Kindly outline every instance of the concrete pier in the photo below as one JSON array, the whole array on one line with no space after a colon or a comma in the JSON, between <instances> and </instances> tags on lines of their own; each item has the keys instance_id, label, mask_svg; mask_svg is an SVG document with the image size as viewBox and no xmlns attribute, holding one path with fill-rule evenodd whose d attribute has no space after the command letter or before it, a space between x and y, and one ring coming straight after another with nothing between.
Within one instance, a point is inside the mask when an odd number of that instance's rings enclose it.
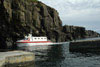
<instances>
[{"instance_id":1,"label":"concrete pier","mask_svg":"<svg viewBox=\"0 0 100 67\"><path fill-rule=\"evenodd\" d=\"M72 42L70 42L69 49L71 52L98 52L96 53L100 52L100 39L98 40L84 40Z\"/></svg>"},{"instance_id":2,"label":"concrete pier","mask_svg":"<svg viewBox=\"0 0 100 67\"><path fill-rule=\"evenodd\" d=\"M24 66L30 63L31 62L33 64L35 60L35 55L34 54L30 52L18 51L11 51L9 52L0 52L0 67L6 66L7 67L12 67L10 66L14 67L11 65L18 66L16 67L20 66ZM34 67L34 66L33 65L33 67Z\"/></svg>"}]
</instances>

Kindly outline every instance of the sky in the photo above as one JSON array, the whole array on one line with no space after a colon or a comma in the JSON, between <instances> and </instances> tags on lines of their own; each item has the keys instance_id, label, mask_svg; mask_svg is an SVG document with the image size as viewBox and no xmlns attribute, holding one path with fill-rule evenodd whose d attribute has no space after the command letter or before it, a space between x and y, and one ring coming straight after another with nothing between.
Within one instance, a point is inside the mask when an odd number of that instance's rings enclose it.
<instances>
[{"instance_id":1,"label":"sky","mask_svg":"<svg viewBox=\"0 0 100 67\"><path fill-rule=\"evenodd\" d=\"M60 17L63 23L64 26L66 24L67 25L82 26L87 28L85 29L92 30L96 31L100 33L100 0L38 0L41 1L49 6L50 6L54 8L58 11Z\"/></svg>"}]
</instances>

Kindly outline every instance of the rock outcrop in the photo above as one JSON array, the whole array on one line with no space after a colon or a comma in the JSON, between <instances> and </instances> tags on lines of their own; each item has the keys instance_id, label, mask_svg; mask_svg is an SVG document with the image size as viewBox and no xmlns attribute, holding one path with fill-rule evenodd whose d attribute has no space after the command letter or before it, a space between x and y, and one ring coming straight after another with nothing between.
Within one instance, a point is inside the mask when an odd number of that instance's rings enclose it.
<instances>
[{"instance_id":1,"label":"rock outcrop","mask_svg":"<svg viewBox=\"0 0 100 67\"><path fill-rule=\"evenodd\" d=\"M86 30L86 38L88 38L92 37L90 38L95 37L100 37L100 34L94 31L90 30Z\"/></svg>"},{"instance_id":2,"label":"rock outcrop","mask_svg":"<svg viewBox=\"0 0 100 67\"><path fill-rule=\"evenodd\" d=\"M73 39L78 39L85 38L86 34L85 29L84 27L72 26L65 25L64 27L63 25L63 32L67 34L67 38L65 39L75 40Z\"/></svg>"},{"instance_id":3,"label":"rock outcrop","mask_svg":"<svg viewBox=\"0 0 100 67\"><path fill-rule=\"evenodd\" d=\"M60 19L58 12L54 9L38 1L37 2L33 2L30 0L0 0L0 49L12 48L16 47L16 42L15 44L16 40L17 40L22 38L30 32L30 28L32 31L34 36L47 36L50 40L58 42L71 40L79 38L84 38L86 35L85 28L81 27L69 26L62 26L62 21ZM92 37L92 34L91 35Z\"/></svg>"}]
</instances>

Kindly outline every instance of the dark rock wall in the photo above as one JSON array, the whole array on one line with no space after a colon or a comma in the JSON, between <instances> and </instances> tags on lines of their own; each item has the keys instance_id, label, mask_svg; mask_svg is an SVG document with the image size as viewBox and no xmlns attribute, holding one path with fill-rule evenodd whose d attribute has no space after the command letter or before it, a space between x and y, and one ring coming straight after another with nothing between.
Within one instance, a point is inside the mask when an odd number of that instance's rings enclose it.
<instances>
[{"instance_id":1,"label":"dark rock wall","mask_svg":"<svg viewBox=\"0 0 100 67\"><path fill-rule=\"evenodd\" d=\"M84 38L86 35L85 28L81 27L68 26L64 26L63 28L62 24L62 20L61 22L58 12L54 9L40 2L32 2L29 0L0 0L0 49L16 47L16 42L15 44L16 40L17 40L22 38L29 33L30 33L30 28L32 31L34 36L47 36L50 40L58 42L71 40L79 38Z\"/></svg>"},{"instance_id":2,"label":"dark rock wall","mask_svg":"<svg viewBox=\"0 0 100 67\"><path fill-rule=\"evenodd\" d=\"M58 41L57 37L55 37L56 35L56 33L59 35L59 32L56 32L54 31L58 30L62 30L62 23L58 15L58 12L54 9L40 2L31 2L27 0L0 0L0 32L1 30L0 37L0 48L4 48L11 47L13 44L15 47L15 41L20 38L20 39L24 37L24 35L27 35L30 31L31 28L33 32L34 37L35 36L49 36L47 37L53 41ZM60 36L62 34L61 32Z\"/></svg>"},{"instance_id":3,"label":"dark rock wall","mask_svg":"<svg viewBox=\"0 0 100 67\"><path fill-rule=\"evenodd\" d=\"M74 39L78 39L85 38L86 34L85 29L84 27L72 26L65 25L64 27L63 25L63 32L66 33L68 38L67 39L73 40Z\"/></svg>"}]
</instances>

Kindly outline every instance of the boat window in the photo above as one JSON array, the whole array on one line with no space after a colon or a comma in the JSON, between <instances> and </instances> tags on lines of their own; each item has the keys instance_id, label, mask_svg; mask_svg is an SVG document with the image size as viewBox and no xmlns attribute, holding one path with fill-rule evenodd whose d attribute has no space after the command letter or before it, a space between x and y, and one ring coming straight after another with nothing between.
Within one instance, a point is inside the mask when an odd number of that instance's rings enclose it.
<instances>
[{"instance_id":1,"label":"boat window","mask_svg":"<svg viewBox=\"0 0 100 67\"><path fill-rule=\"evenodd\" d=\"M26 40L28 40L28 38L23 39Z\"/></svg>"},{"instance_id":2,"label":"boat window","mask_svg":"<svg viewBox=\"0 0 100 67\"><path fill-rule=\"evenodd\" d=\"M35 39L36 39L36 38L35 37Z\"/></svg>"},{"instance_id":3,"label":"boat window","mask_svg":"<svg viewBox=\"0 0 100 67\"><path fill-rule=\"evenodd\" d=\"M40 39L39 37L38 39Z\"/></svg>"}]
</instances>

